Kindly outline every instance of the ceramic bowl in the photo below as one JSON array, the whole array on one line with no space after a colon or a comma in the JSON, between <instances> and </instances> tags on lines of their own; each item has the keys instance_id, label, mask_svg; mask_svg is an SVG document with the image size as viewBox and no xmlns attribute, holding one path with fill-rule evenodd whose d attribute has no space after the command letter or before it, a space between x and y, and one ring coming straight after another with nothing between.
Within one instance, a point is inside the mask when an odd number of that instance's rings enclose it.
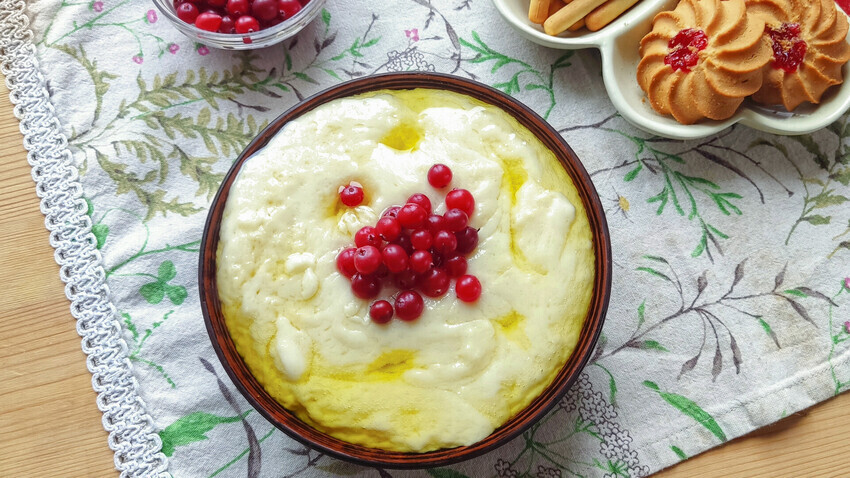
<instances>
[{"instance_id":1,"label":"ceramic bowl","mask_svg":"<svg viewBox=\"0 0 850 478\"><path fill-rule=\"evenodd\" d=\"M431 73L393 73L362 78L335 86L301 102L277 118L246 147L224 179L210 209L203 236L199 270L199 283L202 309L207 329L214 348L224 368L236 386L259 413L291 437L324 453L366 465L397 468L415 468L439 466L464 460L493 449L520 434L555 405L575 380L592 353L606 313L611 288L611 257L609 233L602 205L588 174L575 154L555 130L533 111L515 100L492 88L466 79ZM228 194L240 169L247 159L266 145L273 136L288 122L329 101L374 90L414 88L440 89L464 94L501 108L513 116L552 150L575 184L587 213L593 235L596 275L589 309L574 352L551 383L533 402L486 438L472 445L421 453L402 453L370 448L345 442L321 432L307 425L271 397L251 374L235 347L225 324L217 291L216 276L216 254L222 217Z\"/></svg>"},{"instance_id":2,"label":"ceramic bowl","mask_svg":"<svg viewBox=\"0 0 850 478\"><path fill-rule=\"evenodd\" d=\"M314 20L321 11L326 0L312 0L308 3L295 15L272 27L248 34L229 34L205 31L183 21L178 18L172 0L153 0L153 2L163 15L182 33L188 37L207 46L229 50L243 50L263 48L273 45L293 36Z\"/></svg>"},{"instance_id":3,"label":"ceramic bowl","mask_svg":"<svg viewBox=\"0 0 850 478\"><path fill-rule=\"evenodd\" d=\"M601 52L603 80L608 94L615 107L623 117L638 128L660 136L677 139L693 139L711 136L738 122L755 129L777 134L789 135L806 134L820 129L835 121L850 108L850 80L828 90L819 105L802 105L790 113L781 107L766 107L747 100L732 118L723 121L705 120L693 125L682 125L670 117L658 114L649 105L644 93L637 84L636 73L640 59L638 46L642 37L650 31L653 18L659 12L673 9L679 0L642 0L610 24L596 32L583 30L551 36L544 33L541 26L530 22L528 18L529 0L492 0L503 18L524 37L538 44L552 48L563 49L598 48ZM845 79L850 75L850 63L844 65L843 72Z\"/></svg>"}]
</instances>

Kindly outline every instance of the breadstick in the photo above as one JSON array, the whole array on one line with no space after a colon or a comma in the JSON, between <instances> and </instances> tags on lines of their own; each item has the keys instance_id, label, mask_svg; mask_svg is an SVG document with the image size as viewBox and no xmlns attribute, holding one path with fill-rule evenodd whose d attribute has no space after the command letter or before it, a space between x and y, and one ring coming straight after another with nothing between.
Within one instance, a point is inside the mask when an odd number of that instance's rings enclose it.
<instances>
[{"instance_id":1,"label":"breadstick","mask_svg":"<svg viewBox=\"0 0 850 478\"><path fill-rule=\"evenodd\" d=\"M560 0L551 0L549 9L548 16L552 16L559 10L572 1L573 0L568 0L564 1ZM574 31L579 30L585 26L584 18L577 22L567 30Z\"/></svg>"},{"instance_id":2,"label":"breadstick","mask_svg":"<svg viewBox=\"0 0 850 478\"><path fill-rule=\"evenodd\" d=\"M595 8L602 4L606 0L575 0L567 5L550 17L544 23L544 31L550 35L557 35L566 30L589 13Z\"/></svg>"},{"instance_id":3,"label":"breadstick","mask_svg":"<svg viewBox=\"0 0 850 478\"><path fill-rule=\"evenodd\" d=\"M565 2L561 0L551 0L549 4L549 7L547 17L551 16L559 10L565 6Z\"/></svg>"},{"instance_id":4,"label":"breadstick","mask_svg":"<svg viewBox=\"0 0 850 478\"><path fill-rule=\"evenodd\" d=\"M588 29L595 32L605 26L635 4L638 0L609 0L594 10L585 17L585 22Z\"/></svg>"},{"instance_id":5,"label":"breadstick","mask_svg":"<svg viewBox=\"0 0 850 478\"><path fill-rule=\"evenodd\" d=\"M547 19L550 5L550 0L531 0L529 8L529 19L532 23L541 24Z\"/></svg>"}]
</instances>

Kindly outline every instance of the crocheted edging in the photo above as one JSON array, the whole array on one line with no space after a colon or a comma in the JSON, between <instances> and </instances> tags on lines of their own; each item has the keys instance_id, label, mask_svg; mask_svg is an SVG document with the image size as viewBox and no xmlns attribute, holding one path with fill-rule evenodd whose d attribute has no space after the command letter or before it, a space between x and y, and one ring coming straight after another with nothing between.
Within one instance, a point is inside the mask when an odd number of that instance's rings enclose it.
<instances>
[{"instance_id":1,"label":"crocheted edging","mask_svg":"<svg viewBox=\"0 0 850 478\"><path fill-rule=\"evenodd\" d=\"M160 452L161 441L137 391L138 384L133 376L127 348L114 306L110 301L101 255L97 249L78 174L45 85L45 79L41 73L24 0L0 0L0 71L5 76L15 114L19 120L37 193L41 200L41 208L60 269L60 277L66 283L65 292L71 303L71 314L77 319L76 328L82 339L82 349L87 355L87 365L92 375L92 386L98 394L97 404L103 415L103 426L109 432L108 445L115 452L114 462L122 477L152 477L168 476L166 457Z\"/></svg>"}]
</instances>

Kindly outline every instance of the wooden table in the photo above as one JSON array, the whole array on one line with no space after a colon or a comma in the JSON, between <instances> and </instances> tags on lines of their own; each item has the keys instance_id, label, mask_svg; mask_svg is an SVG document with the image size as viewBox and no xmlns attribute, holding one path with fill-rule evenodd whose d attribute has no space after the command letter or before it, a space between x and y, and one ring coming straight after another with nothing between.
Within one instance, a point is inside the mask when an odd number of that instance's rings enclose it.
<instances>
[{"instance_id":1,"label":"wooden table","mask_svg":"<svg viewBox=\"0 0 850 478\"><path fill-rule=\"evenodd\" d=\"M0 477L60 476L65 477L102 477L117 476L93 390L78 336L48 239L18 126L5 86L0 85L0 270L4 283L4 293L0 295L0 406ZM745 437L691 459L657 475L663 477L821 477L850 475L850 394L845 394Z\"/></svg>"}]
</instances>

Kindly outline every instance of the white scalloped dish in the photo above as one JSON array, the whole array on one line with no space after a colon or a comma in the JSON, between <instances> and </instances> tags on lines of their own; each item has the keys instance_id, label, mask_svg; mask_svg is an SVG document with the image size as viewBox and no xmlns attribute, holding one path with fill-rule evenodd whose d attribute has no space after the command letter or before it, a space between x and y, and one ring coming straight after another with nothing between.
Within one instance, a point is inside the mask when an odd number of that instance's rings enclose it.
<instances>
[{"instance_id":1,"label":"white scalloped dish","mask_svg":"<svg viewBox=\"0 0 850 478\"><path fill-rule=\"evenodd\" d=\"M722 121L706 120L690 125L680 124L672 118L658 114L650 106L636 79L637 66L640 60L638 49L641 38L650 31L653 18L660 11L673 9L679 0L641 0L630 10L597 32L566 32L558 36L549 36L543 32L541 26L528 21L528 0L493 0L499 12L521 35L538 44L557 49L597 48L601 51L603 80L610 99L621 115L631 123L648 132L673 139L692 139L710 136L738 122L758 130L785 135L806 134L820 129L835 121L850 108L850 63L843 65L845 82L827 89L819 105L803 104L790 113L782 107L769 107L757 104L748 99L731 118Z\"/></svg>"}]
</instances>

